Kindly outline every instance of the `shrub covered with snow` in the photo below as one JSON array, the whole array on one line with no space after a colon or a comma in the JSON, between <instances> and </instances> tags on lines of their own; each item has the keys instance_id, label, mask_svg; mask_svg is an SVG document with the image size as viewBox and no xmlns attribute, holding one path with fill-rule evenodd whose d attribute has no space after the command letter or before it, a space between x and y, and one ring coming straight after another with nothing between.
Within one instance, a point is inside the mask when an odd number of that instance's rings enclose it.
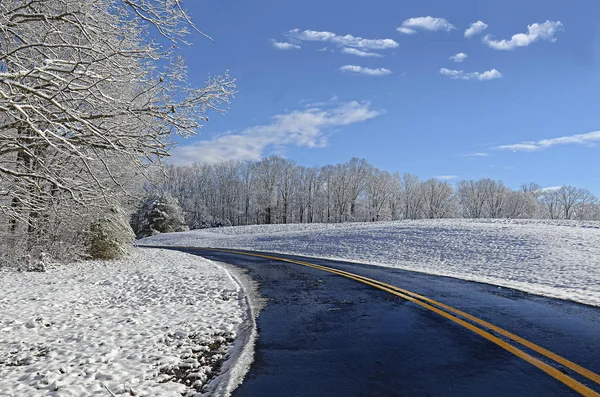
<instances>
[{"instance_id":1,"label":"shrub covered with snow","mask_svg":"<svg viewBox=\"0 0 600 397\"><path fill-rule=\"evenodd\" d=\"M44 271L51 263L69 263L86 258L101 258L108 259L120 257L130 247L134 237L132 230L128 224L129 214L119 203L114 202L107 208L100 208L100 205L87 208L85 214L79 210L57 209L51 216L52 220L49 226L30 227L26 224L20 224L12 231L0 227L0 267L25 271ZM0 226L3 219L0 215Z\"/></svg>"},{"instance_id":2,"label":"shrub covered with snow","mask_svg":"<svg viewBox=\"0 0 600 397\"><path fill-rule=\"evenodd\" d=\"M121 210L114 208L105 216L92 223L90 227L88 242L88 254L94 259L112 260L121 258L126 254L133 241L135 236L131 227L126 220L125 216Z\"/></svg>"},{"instance_id":3,"label":"shrub covered with snow","mask_svg":"<svg viewBox=\"0 0 600 397\"><path fill-rule=\"evenodd\" d=\"M144 200L132 217L131 221L131 225L137 238L141 238L154 235L160 233L164 233L184 231L188 229L185 223L182 211L177 200L168 194L152 194Z\"/></svg>"}]
</instances>

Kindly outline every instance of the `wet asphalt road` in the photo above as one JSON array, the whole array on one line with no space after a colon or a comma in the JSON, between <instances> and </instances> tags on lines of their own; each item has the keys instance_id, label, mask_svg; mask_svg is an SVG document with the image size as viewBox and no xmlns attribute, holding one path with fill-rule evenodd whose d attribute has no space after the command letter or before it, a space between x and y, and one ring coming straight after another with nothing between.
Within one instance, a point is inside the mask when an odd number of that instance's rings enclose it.
<instances>
[{"instance_id":1,"label":"wet asphalt road","mask_svg":"<svg viewBox=\"0 0 600 397\"><path fill-rule=\"evenodd\" d=\"M257 319L259 338L257 342L255 361L241 386L234 392L234 396L570 396L579 394L534 366L467 329L413 303L353 280L312 268L273 260L207 250L181 249L187 252L248 269L251 277L260 283L259 291L269 302ZM448 304L521 336L596 373L600 373L600 308L536 296L506 288L389 268L294 256L273 254L277 256L302 260L351 272L391 284ZM546 362L561 370L592 389L600 391L599 385L545 358ZM518 346L526 352L542 358L528 349Z\"/></svg>"}]
</instances>

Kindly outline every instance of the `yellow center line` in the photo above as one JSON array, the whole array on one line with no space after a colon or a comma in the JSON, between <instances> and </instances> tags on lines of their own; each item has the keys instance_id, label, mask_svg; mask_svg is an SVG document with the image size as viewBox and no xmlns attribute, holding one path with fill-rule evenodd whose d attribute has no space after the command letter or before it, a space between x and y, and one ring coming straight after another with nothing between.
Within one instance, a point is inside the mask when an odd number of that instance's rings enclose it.
<instances>
[{"instance_id":1,"label":"yellow center line","mask_svg":"<svg viewBox=\"0 0 600 397\"><path fill-rule=\"evenodd\" d=\"M351 275L403 293L445 309L468 319L485 327L493 330L504 336L541 354L566 367L595 382L600 384L600 375L593 372L536 344L518 336L508 331L460 310L421 295L377 280L336 269L337 274L344 275ZM324 270L329 268L300 261L293 261L295 263L313 267L318 266Z\"/></svg>"},{"instance_id":2,"label":"yellow center line","mask_svg":"<svg viewBox=\"0 0 600 397\"><path fill-rule=\"evenodd\" d=\"M593 372L536 344L518 336L508 331L460 310L426 297L401 288L362 276L358 276L361 278L409 295L445 309L466 318L487 328L491 329L508 338L539 353L597 383L600 384L600 375ZM343 273L347 272L339 271Z\"/></svg>"},{"instance_id":3,"label":"yellow center line","mask_svg":"<svg viewBox=\"0 0 600 397\"><path fill-rule=\"evenodd\" d=\"M584 368L523 338L474 316L429 298L395 286L352 273L328 267L307 262L273 256L225 249L205 248L209 250L258 257L291 263L305 266L336 274L371 286L402 298L438 314L474 332L540 369L582 395L600 397L600 394L591 389L553 367L517 348L490 333L467 322L447 312L440 309L440 307L466 318L489 329L493 330L539 353L595 382L600 384L600 375ZM195 247L175 247L182 248L203 249Z\"/></svg>"}]
</instances>

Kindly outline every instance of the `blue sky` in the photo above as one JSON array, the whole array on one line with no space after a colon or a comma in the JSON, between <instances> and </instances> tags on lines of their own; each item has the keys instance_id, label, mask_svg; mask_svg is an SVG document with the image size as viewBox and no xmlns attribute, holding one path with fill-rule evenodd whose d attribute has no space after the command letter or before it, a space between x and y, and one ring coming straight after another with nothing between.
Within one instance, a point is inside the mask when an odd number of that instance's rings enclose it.
<instances>
[{"instance_id":1,"label":"blue sky","mask_svg":"<svg viewBox=\"0 0 600 397\"><path fill-rule=\"evenodd\" d=\"M183 3L200 29L214 38L214 43L192 34L193 46L183 49L192 83L201 84L208 74L216 75L228 70L237 80L238 92L226 116L213 116L198 136L184 141L174 152L175 163L210 162L231 158L255 159L276 153L306 166L332 164L360 156L383 170L414 173L423 178L446 176L460 179L495 178L516 189L522 182L534 181L544 186L572 184L600 194L600 133L592 134L600 129L600 2L596 1L462 1L458 2L440 1L275 1L245 2L225 0L214 2L188 0ZM470 35L465 31L477 22Z\"/></svg>"}]
</instances>

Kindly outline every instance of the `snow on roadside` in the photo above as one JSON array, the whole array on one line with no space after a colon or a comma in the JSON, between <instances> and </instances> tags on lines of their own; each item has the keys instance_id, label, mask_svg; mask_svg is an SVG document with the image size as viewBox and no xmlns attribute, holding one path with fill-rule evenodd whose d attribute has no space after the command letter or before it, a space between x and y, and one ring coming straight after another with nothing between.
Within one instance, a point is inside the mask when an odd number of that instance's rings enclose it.
<instances>
[{"instance_id":1,"label":"snow on roadside","mask_svg":"<svg viewBox=\"0 0 600 397\"><path fill-rule=\"evenodd\" d=\"M475 220L453 219L370 223L279 225L267 225L223 228L157 235L140 241L139 244L156 245L179 245L257 250L353 261L466 279L519 289L527 292L600 306L600 222L553 221L543 220Z\"/></svg>"},{"instance_id":2,"label":"snow on roadside","mask_svg":"<svg viewBox=\"0 0 600 397\"><path fill-rule=\"evenodd\" d=\"M62 266L44 273L0 272L0 394L4 396L78 396L99 395L170 396L220 394L214 391L230 389L217 382L210 382L220 367L219 381L240 382L222 375L235 363L236 357L244 348L244 338L249 336L247 325L251 316L244 290L223 266L198 257L174 251L137 248L129 259L115 262L85 262Z\"/></svg>"}]
</instances>

